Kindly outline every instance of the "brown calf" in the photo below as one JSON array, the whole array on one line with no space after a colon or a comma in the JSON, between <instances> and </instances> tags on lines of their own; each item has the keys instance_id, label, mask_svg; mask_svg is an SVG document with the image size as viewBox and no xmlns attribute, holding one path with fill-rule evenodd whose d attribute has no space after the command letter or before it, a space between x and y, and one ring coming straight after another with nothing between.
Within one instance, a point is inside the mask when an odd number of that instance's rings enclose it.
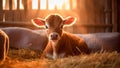
<instances>
[{"instance_id":1,"label":"brown calf","mask_svg":"<svg viewBox=\"0 0 120 68\"><path fill-rule=\"evenodd\" d=\"M52 14L54 15L50 15L45 18L45 20L41 19L34 19L32 20L33 24L39 27L43 26L44 25L45 25L47 33L48 39L49 40L48 44L43 52L42 57L46 57L51 59L55 59L64 57L78 55L82 53L84 53L88 54L89 52L89 51L88 47L85 42L82 38L78 38L78 37L73 35L73 34L63 31L63 28L64 26L73 24L73 23L75 20L75 18L71 17L69 17L65 19L63 19L60 15L56 14Z\"/></svg>"},{"instance_id":2,"label":"brown calf","mask_svg":"<svg viewBox=\"0 0 120 68\"><path fill-rule=\"evenodd\" d=\"M6 32L5 34L1 29L0 32L0 64L4 61L8 52L9 46L9 39L7 35L6 36Z\"/></svg>"}]
</instances>

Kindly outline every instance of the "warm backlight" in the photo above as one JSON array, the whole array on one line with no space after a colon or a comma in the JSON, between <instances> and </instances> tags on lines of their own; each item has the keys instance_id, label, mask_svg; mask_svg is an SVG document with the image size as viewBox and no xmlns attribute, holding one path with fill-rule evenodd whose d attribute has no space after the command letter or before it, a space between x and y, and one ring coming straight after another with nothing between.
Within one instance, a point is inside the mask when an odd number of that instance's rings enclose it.
<instances>
[{"instance_id":1,"label":"warm backlight","mask_svg":"<svg viewBox=\"0 0 120 68\"><path fill-rule=\"evenodd\" d=\"M5 10L9 10L10 8L9 4L9 0L5 0L1 1L3 2L3 9ZM16 10L18 5L17 6L17 2L18 0L12 0L12 10ZM18 9L24 9L23 2L22 1L24 0L19 0L19 6Z\"/></svg>"},{"instance_id":2,"label":"warm backlight","mask_svg":"<svg viewBox=\"0 0 120 68\"><path fill-rule=\"evenodd\" d=\"M51 10L57 9L60 10L64 9L69 10L70 8L70 2L69 1L71 0L48 0L48 9Z\"/></svg>"},{"instance_id":3,"label":"warm backlight","mask_svg":"<svg viewBox=\"0 0 120 68\"><path fill-rule=\"evenodd\" d=\"M32 0L32 9L38 9L38 0Z\"/></svg>"},{"instance_id":4,"label":"warm backlight","mask_svg":"<svg viewBox=\"0 0 120 68\"><path fill-rule=\"evenodd\" d=\"M33 9L34 9L39 10L37 9L44 10L67 10L76 9L77 5L77 0L28 0L27 2L27 6L32 8ZM12 10L21 9L19 10L24 9L24 5L23 5L25 1L23 0L10 0L12 1L8 0L2 0L3 4L3 9L6 10L10 10L8 9L12 8ZM8 2L12 2L12 7L8 4L11 4ZM31 5L33 6L30 6Z\"/></svg>"},{"instance_id":5,"label":"warm backlight","mask_svg":"<svg viewBox=\"0 0 120 68\"><path fill-rule=\"evenodd\" d=\"M24 9L22 0L20 0L20 9Z\"/></svg>"},{"instance_id":6,"label":"warm backlight","mask_svg":"<svg viewBox=\"0 0 120 68\"><path fill-rule=\"evenodd\" d=\"M39 7L40 6L40 9L43 10L47 10L45 9L52 10L60 10L65 9L66 10L75 9L77 5L76 2L78 0L39 0L41 1L36 0L32 0L32 9L38 9L38 5ZM39 6L38 4L39 1L40 3L41 4Z\"/></svg>"}]
</instances>

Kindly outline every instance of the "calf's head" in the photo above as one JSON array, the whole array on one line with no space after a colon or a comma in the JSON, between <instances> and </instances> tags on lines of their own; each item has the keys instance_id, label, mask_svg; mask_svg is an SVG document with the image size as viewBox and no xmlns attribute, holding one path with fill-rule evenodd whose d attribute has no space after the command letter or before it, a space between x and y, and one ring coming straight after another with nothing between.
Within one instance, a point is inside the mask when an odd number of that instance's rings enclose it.
<instances>
[{"instance_id":1,"label":"calf's head","mask_svg":"<svg viewBox=\"0 0 120 68\"><path fill-rule=\"evenodd\" d=\"M35 26L40 27L45 27L47 32L47 37L48 35L49 40L54 41L56 41L60 39L62 35L63 31L64 30L62 30L64 26L69 26L73 24L74 24L75 20L77 19L73 17L68 17L64 19L63 18L62 16L57 14L52 14L54 15L49 15L44 19L39 18L33 19L32 18L32 22Z\"/></svg>"}]
</instances>

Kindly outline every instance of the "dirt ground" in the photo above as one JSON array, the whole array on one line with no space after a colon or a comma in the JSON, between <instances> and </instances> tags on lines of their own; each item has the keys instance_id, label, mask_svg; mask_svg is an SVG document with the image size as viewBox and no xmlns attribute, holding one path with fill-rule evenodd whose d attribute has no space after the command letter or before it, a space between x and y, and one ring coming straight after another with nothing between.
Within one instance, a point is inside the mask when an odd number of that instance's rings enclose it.
<instances>
[{"instance_id":1,"label":"dirt ground","mask_svg":"<svg viewBox=\"0 0 120 68\"><path fill-rule=\"evenodd\" d=\"M10 49L8 55L8 56L3 64L0 65L0 68L120 68L120 53L115 52L109 53L105 52L107 53L93 53L89 55L82 55L71 57L64 58L60 59L53 60L47 59L41 59L40 56L40 52L38 52L26 49Z\"/></svg>"}]
</instances>

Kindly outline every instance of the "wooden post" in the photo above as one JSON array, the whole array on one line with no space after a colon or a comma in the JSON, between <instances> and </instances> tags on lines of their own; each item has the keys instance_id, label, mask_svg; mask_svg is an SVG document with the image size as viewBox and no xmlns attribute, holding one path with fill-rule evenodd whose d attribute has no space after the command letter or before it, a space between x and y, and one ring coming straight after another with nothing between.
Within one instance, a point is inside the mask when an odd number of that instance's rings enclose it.
<instances>
[{"instance_id":1,"label":"wooden post","mask_svg":"<svg viewBox=\"0 0 120 68\"><path fill-rule=\"evenodd\" d=\"M17 10L20 10L20 0L17 0Z\"/></svg>"},{"instance_id":2,"label":"wooden post","mask_svg":"<svg viewBox=\"0 0 120 68\"><path fill-rule=\"evenodd\" d=\"M13 17L12 4L12 0L9 0L9 3L8 2L7 5L9 4L9 8L8 10L5 10L4 14L5 18L4 16L6 22L7 21L13 21Z\"/></svg>"},{"instance_id":3,"label":"wooden post","mask_svg":"<svg viewBox=\"0 0 120 68\"><path fill-rule=\"evenodd\" d=\"M9 10L12 10L12 0L9 0Z\"/></svg>"},{"instance_id":4,"label":"wooden post","mask_svg":"<svg viewBox=\"0 0 120 68\"><path fill-rule=\"evenodd\" d=\"M40 0L38 0L38 9L36 10L40 10Z\"/></svg>"},{"instance_id":5,"label":"wooden post","mask_svg":"<svg viewBox=\"0 0 120 68\"><path fill-rule=\"evenodd\" d=\"M48 0L46 0L46 9L49 10L48 4Z\"/></svg>"},{"instance_id":6,"label":"wooden post","mask_svg":"<svg viewBox=\"0 0 120 68\"><path fill-rule=\"evenodd\" d=\"M29 10L32 10L32 1L34 0L29 0L29 5L28 3L29 7Z\"/></svg>"},{"instance_id":7,"label":"wooden post","mask_svg":"<svg viewBox=\"0 0 120 68\"><path fill-rule=\"evenodd\" d=\"M3 6L2 1L3 0L0 0L0 21L3 21L3 9L2 4Z\"/></svg>"},{"instance_id":8,"label":"wooden post","mask_svg":"<svg viewBox=\"0 0 120 68\"><path fill-rule=\"evenodd\" d=\"M112 0L112 18L113 30L111 31L116 32L117 32L117 0Z\"/></svg>"},{"instance_id":9,"label":"wooden post","mask_svg":"<svg viewBox=\"0 0 120 68\"><path fill-rule=\"evenodd\" d=\"M3 7L2 0L0 0L0 10L3 10Z\"/></svg>"},{"instance_id":10,"label":"wooden post","mask_svg":"<svg viewBox=\"0 0 120 68\"><path fill-rule=\"evenodd\" d=\"M28 1L29 0L23 0L23 4L25 12L27 9L28 11L28 4L29 6Z\"/></svg>"},{"instance_id":11,"label":"wooden post","mask_svg":"<svg viewBox=\"0 0 120 68\"><path fill-rule=\"evenodd\" d=\"M112 0L105 0L105 25L110 24L112 24ZM105 30L105 32L112 32L112 27L106 27Z\"/></svg>"},{"instance_id":12,"label":"wooden post","mask_svg":"<svg viewBox=\"0 0 120 68\"><path fill-rule=\"evenodd\" d=\"M28 7L29 3L28 5L28 0L22 0L23 5L24 9L19 11L21 12L21 21L26 21L27 17Z\"/></svg>"}]
</instances>

